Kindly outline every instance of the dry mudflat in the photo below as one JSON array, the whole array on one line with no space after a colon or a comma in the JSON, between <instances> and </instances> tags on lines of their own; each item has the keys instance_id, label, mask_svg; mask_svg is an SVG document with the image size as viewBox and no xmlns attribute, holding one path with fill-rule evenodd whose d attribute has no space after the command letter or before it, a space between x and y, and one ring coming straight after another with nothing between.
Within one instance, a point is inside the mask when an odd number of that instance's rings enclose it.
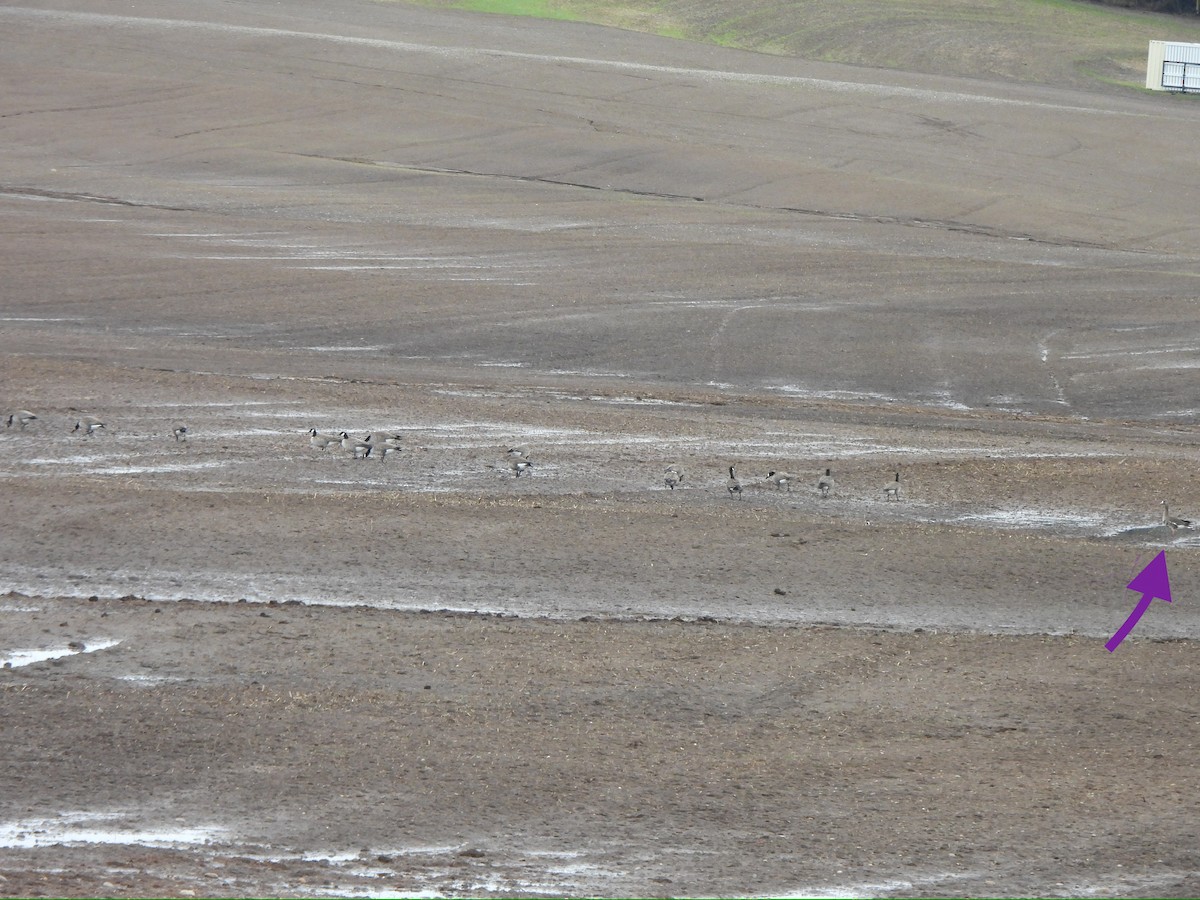
<instances>
[{"instance_id":1,"label":"dry mudflat","mask_svg":"<svg viewBox=\"0 0 1200 900\"><path fill-rule=\"evenodd\" d=\"M1200 176L1187 153L1200 119L1190 98L917 75L760 56L583 25L498 18L380 3L144 2L132 7L50 0L0 7L0 262L0 405L38 418L0 431L0 895L225 896L940 895L1198 896L1195 744L1199 736L1200 540L1162 525L1162 499L1180 516L1200 516L1196 373L1200 365ZM1103 647L1137 602L1125 584L1165 548L1174 603L1155 602L1116 653ZM309 445L307 429L400 435L401 451L365 459ZM534 467L514 478L505 451L517 445ZM827 466L837 481L827 500L814 487ZM106 425L91 437L72 427L89 415ZM883 493L900 471L900 503Z\"/></svg>"}]
</instances>

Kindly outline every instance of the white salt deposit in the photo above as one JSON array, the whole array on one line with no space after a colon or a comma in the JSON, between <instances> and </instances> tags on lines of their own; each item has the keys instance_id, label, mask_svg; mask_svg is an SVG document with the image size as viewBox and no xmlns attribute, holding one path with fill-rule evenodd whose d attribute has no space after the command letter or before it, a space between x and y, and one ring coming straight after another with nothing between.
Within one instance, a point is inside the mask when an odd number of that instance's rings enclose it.
<instances>
[{"instance_id":1,"label":"white salt deposit","mask_svg":"<svg viewBox=\"0 0 1200 900\"><path fill-rule=\"evenodd\" d=\"M596 371L570 370L562 369L548 369L543 371L543 374L585 377L610 378L628 378L633 377L627 373Z\"/></svg>"},{"instance_id":2,"label":"white salt deposit","mask_svg":"<svg viewBox=\"0 0 1200 900\"><path fill-rule=\"evenodd\" d=\"M97 475L117 475L158 474L224 467L228 463L224 461L195 461L197 462L148 465L120 465L87 467L80 470L80 474Z\"/></svg>"},{"instance_id":3,"label":"white salt deposit","mask_svg":"<svg viewBox=\"0 0 1200 900\"><path fill-rule=\"evenodd\" d=\"M913 876L909 878L891 878L868 882L830 884L819 887L807 887L792 891L773 893L768 896L790 900L801 898L842 898L847 897L870 898L884 898L899 894L909 894L915 891L923 892L929 888L950 883L984 878L980 873L953 873L945 872Z\"/></svg>"},{"instance_id":4,"label":"white salt deposit","mask_svg":"<svg viewBox=\"0 0 1200 900\"><path fill-rule=\"evenodd\" d=\"M300 850L238 844L228 856L277 864L296 861L325 864L345 879L341 884L322 884L319 895L343 897L394 897L417 898L472 895L487 893L560 896L595 893L606 894L627 873L612 871L590 863L578 861L585 851L551 851L517 848L488 850L487 858L464 869L459 854L469 846L464 844L365 848L361 850L310 849ZM402 879L403 886L377 887L348 880L376 881L389 878ZM375 863L379 859L389 860L403 856L403 864L392 867ZM304 888L289 884L290 891Z\"/></svg>"},{"instance_id":5,"label":"white salt deposit","mask_svg":"<svg viewBox=\"0 0 1200 900\"><path fill-rule=\"evenodd\" d=\"M314 850L301 852L299 858L304 861L315 861L331 863L341 863L357 861L360 855L357 850L328 851Z\"/></svg>"},{"instance_id":6,"label":"white salt deposit","mask_svg":"<svg viewBox=\"0 0 1200 900\"><path fill-rule=\"evenodd\" d=\"M86 641L81 641L74 647L62 645L49 648L36 648L13 650L5 656L0 657L0 667L9 668L18 668L49 660L85 653L90 653L110 648L121 643L118 639L93 639Z\"/></svg>"},{"instance_id":7,"label":"white salt deposit","mask_svg":"<svg viewBox=\"0 0 1200 900\"><path fill-rule=\"evenodd\" d=\"M1107 524L1109 520L1103 517L1079 512L1024 508L1020 509L1000 509L966 514L942 521L989 524L999 527L1018 528L1038 527L1043 528L1071 527L1082 528L1097 528Z\"/></svg>"},{"instance_id":8,"label":"white salt deposit","mask_svg":"<svg viewBox=\"0 0 1200 900\"><path fill-rule=\"evenodd\" d=\"M327 353L380 352L389 348L384 345L316 345L296 348L302 350Z\"/></svg>"},{"instance_id":9,"label":"white salt deposit","mask_svg":"<svg viewBox=\"0 0 1200 900\"><path fill-rule=\"evenodd\" d=\"M1156 896L1172 896L1177 895L1178 888L1185 880L1200 877L1200 870L1185 870L1143 875L1115 872L1107 876L1090 881L1067 881L1057 886L1053 892L1055 896L1072 897L1086 897L1131 895Z\"/></svg>"},{"instance_id":10,"label":"white salt deposit","mask_svg":"<svg viewBox=\"0 0 1200 900\"><path fill-rule=\"evenodd\" d=\"M790 395L810 399L823 399L843 401L861 400L866 401L880 401L888 403L896 403L901 402L899 398L878 392L843 390L816 390L797 385L781 385L773 388L773 390Z\"/></svg>"},{"instance_id":11,"label":"white salt deposit","mask_svg":"<svg viewBox=\"0 0 1200 900\"><path fill-rule=\"evenodd\" d=\"M82 465L120 459L123 457L119 454L97 454L95 455L70 455L56 458L46 457L36 457L23 460L24 464L33 466L48 465Z\"/></svg>"},{"instance_id":12,"label":"white salt deposit","mask_svg":"<svg viewBox=\"0 0 1200 900\"><path fill-rule=\"evenodd\" d=\"M20 821L0 822L0 849L30 849L55 846L85 844L136 845L159 847L206 844L221 837L225 833L222 829L211 827L172 827L160 829L122 826L121 822L130 815L122 812L93 812L76 811L62 813L49 818Z\"/></svg>"},{"instance_id":13,"label":"white salt deposit","mask_svg":"<svg viewBox=\"0 0 1200 900\"><path fill-rule=\"evenodd\" d=\"M168 401L150 402L143 404L146 409L236 409L260 406L282 406L297 405L303 401L278 400L276 401L207 401L185 402Z\"/></svg>"},{"instance_id":14,"label":"white salt deposit","mask_svg":"<svg viewBox=\"0 0 1200 900\"><path fill-rule=\"evenodd\" d=\"M131 682L135 684L146 686L156 686L162 684L180 682L186 680L179 676L165 676L141 674L128 674L119 676L119 680Z\"/></svg>"}]
</instances>

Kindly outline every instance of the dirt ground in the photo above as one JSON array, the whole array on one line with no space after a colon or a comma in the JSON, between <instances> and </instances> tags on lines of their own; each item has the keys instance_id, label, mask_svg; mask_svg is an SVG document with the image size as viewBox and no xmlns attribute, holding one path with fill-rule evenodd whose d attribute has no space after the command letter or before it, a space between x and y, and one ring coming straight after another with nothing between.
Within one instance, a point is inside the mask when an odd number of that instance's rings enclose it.
<instances>
[{"instance_id":1,"label":"dirt ground","mask_svg":"<svg viewBox=\"0 0 1200 900\"><path fill-rule=\"evenodd\" d=\"M38 418L0 433L0 894L8 896L1200 896L1196 774L1200 538L1161 519L1200 514L1195 376L1200 363L1198 174L1177 151L1195 136L1200 110L1186 98L968 81L770 58L580 25L512 20L382 3L145 2L126 9L80 0L0 7L0 263L0 405ZM1103 647L1138 601L1126 583L1166 548L1174 602L1155 601L1116 653ZM307 431L399 434L402 450L379 459L310 446ZM515 445L534 465L514 478L505 452ZM815 488L827 466L837 481L827 500Z\"/></svg>"},{"instance_id":2,"label":"dirt ground","mask_svg":"<svg viewBox=\"0 0 1200 900\"><path fill-rule=\"evenodd\" d=\"M104 832L129 845L25 846L4 851L5 892L22 895L214 895L521 894L1066 894L1194 895L1200 887L1194 842L1194 644L1138 640L1111 657L1092 639L880 632L676 621L574 621L306 606L75 600L44 602L22 618L57 635L104 634L123 644L9 676L4 691L9 815L53 833ZM155 845L183 828L209 830L202 844ZM50 808L120 813L82 822L46 814Z\"/></svg>"}]
</instances>

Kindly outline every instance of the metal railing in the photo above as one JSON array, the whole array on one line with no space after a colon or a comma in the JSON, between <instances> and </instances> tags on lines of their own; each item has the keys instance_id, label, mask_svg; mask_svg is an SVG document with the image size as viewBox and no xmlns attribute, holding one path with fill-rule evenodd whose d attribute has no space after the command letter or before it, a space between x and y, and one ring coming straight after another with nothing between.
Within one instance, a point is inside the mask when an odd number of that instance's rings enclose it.
<instances>
[{"instance_id":1,"label":"metal railing","mask_svg":"<svg viewBox=\"0 0 1200 900\"><path fill-rule=\"evenodd\" d=\"M1162 86L1164 90L1186 93L1194 92L1200 94L1200 62L1165 61L1163 65L1162 78Z\"/></svg>"}]
</instances>

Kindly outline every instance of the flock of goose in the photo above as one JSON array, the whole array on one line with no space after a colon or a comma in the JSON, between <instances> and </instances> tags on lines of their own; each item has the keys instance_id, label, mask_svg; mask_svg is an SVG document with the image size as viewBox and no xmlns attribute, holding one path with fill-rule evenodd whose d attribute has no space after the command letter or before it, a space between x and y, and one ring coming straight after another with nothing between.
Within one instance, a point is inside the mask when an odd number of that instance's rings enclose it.
<instances>
[{"instance_id":1,"label":"flock of goose","mask_svg":"<svg viewBox=\"0 0 1200 900\"><path fill-rule=\"evenodd\" d=\"M315 427L307 431L310 446L322 452L334 446L350 453L354 459L366 459L376 456L385 461L388 454L401 452L402 435L389 432L371 432L360 438L354 437L345 430L335 433L318 431ZM518 478L524 473L532 469L534 465L523 448L511 447L506 452L506 466L513 476ZM678 476L672 486L682 480L682 474L677 472ZM494 464L489 468L497 468Z\"/></svg>"},{"instance_id":2,"label":"flock of goose","mask_svg":"<svg viewBox=\"0 0 1200 900\"><path fill-rule=\"evenodd\" d=\"M307 432L310 446L321 451L337 447L349 453L356 459L375 457L386 460L388 454L401 452L401 435L390 432L371 432L358 439L345 431L330 433L311 428ZM535 465L524 448L512 447L505 452L507 468L515 479L531 471ZM1171 515L1168 502L1162 499L1162 524L1173 533L1194 528L1196 524L1193 520ZM88 415L77 418L71 431L89 437L106 428L106 422L98 417ZM796 476L781 471L771 470L764 477L764 482L775 486L776 490L791 492L795 484L800 483ZM35 413L25 409L11 411L6 420L6 428L16 428L21 431L40 419ZM820 498L827 499L834 493L837 484L830 467L815 479L815 489ZM672 491L681 486L685 479L684 471L677 463L665 466L663 482ZM896 471L893 479L881 487L885 501L901 501L901 473ZM736 473L736 466L730 465L726 486L729 497L739 499L744 496L744 488ZM176 425L171 433L176 442L187 442L190 433L186 425Z\"/></svg>"},{"instance_id":3,"label":"flock of goose","mask_svg":"<svg viewBox=\"0 0 1200 900\"><path fill-rule=\"evenodd\" d=\"M320 451L338 447L351 454L354 459L366 459L376 455L385 459L388 452L400 452L401 435L384 432L372 432L359 439L344 431L333 433L310 428L308 432L310 446ZM507 468L515 479L531 471L535 465L524 448L510 447L505 453ZM787 473L771 470L765 477L765 482L790 493L799 479ZM663 483L672 491L682 486L685 479L684 469L673 462L664 468ZM830 467L816 480L816 490L822 499L828 499L833 494L836 484ZM881 488L886 501L899 501L901 497L901 474L897 471L892 479ZM730 465L726 488L731 498L744 497L744 489L736 474L736 467ZM501 467L493 464L487 467L495 469Z\"/></svg>"},{"instance_id":4,"label":"flock of goose","mask_svg":"<svg viewBox=\"0 0 1200 900\"><path fill-rule=\"evenodd\" d=\"M308 430L310 446L322 451L334 446L338 446L351 453L355 459L366 459L376 453L383 460L389 452L401 452L401 435L384 432L371 432L361 439L353 437L345 430L335 434L321 432L314 428Z\"/></svg>"},{"instance_id":5,"label":"flock of goose","mask_svg":"<svg viewBox=\"0 0 1200 900\"><path fill-rule=\"evenodd\" d=\"M793 475L771 469L765 476L766 482L775 486L777 490L791 492L798 479ZM828 499L834 492L836 484L831 468L827 467L823 474L819 475L815 482L815 489L821 499ZM892 481L887 482L882 489L885 501L901 501L901 475L897 470ZM743 496L743 488L737 477L734 465L730 466L727 489L731 497L739 498ZM675 467L667 467L669 471Z\"/></svg>"},{"instance_id":6,"label":"flock of goose","mask_svg":"<svg viewBox=\"0 0 1200 900\"><path fill-rule=\"evenodd\" d=\"M93 435L98 431L106 428L104 421L98 417L90 416L83 416L75 422L72 432L81 432L87 436ZM16 410L7 416L6 427L11 428L15 426L22 431L39 418L36 414L28 410Z\"/></svg>"}]
</instances>

